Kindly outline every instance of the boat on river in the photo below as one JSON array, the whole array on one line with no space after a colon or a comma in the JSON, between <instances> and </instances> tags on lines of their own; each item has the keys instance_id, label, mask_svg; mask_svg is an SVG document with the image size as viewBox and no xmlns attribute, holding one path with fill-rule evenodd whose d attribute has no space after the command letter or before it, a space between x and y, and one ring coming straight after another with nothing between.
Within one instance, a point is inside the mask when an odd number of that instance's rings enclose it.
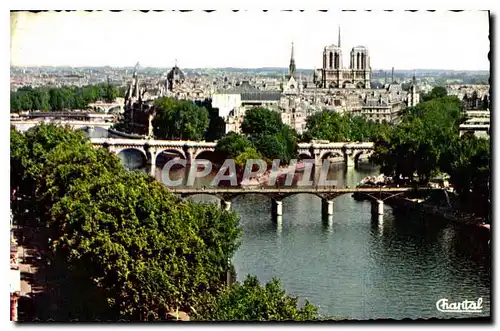
<instances>
[{"instance_id":1,"label":"boat on river","mask_svg":"<svg viewBox=\"0 0 500 331\"><path fill-rule=\"evenodd\" d=\"M393 184L393 180L392 177L390 177L386 176L382 174L378 176L369 176L365 177L361 180L357 186L358 187L382 186Z\"/></svg>"}]
</instances>

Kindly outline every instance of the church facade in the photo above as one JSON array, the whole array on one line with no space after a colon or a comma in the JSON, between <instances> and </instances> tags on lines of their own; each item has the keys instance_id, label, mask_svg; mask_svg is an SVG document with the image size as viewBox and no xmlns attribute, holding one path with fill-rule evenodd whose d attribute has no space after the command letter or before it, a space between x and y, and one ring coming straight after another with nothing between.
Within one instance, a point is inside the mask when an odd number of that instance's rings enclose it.
<instances>
[{"instance_id":1,"label":"church facade","mask_svg":"<svg viewBox=\"0 0 500 331\"><path fill-rule=\"evenodd\" d=\"M316 87L321 88L356 88L361 89L366 88L370 88L371 73L370 60L368 50L363 46L357 46L352 48L349 55L349 66L344 68L344 60L341 45L340 27L339 30L338 43L324 47L322 57L322 68L315 70L313 81Z\"/></svg>"},{"instance_id":2,"label":"church facade","mask_svg":"<svg viewBox=\"0 0 500 331\"><path fill-rule=\"evenodd\" d=\"M307 117L319 111L325 110L360 116L379 123L383 122L394 123L398 122L402 110L409 106L415 106L419 101L419 95L417 90L415 76L408 92L404 91L401 84L395 81L393 75L390 83L385 84L382 88L371 88L371 75L370 58L367 48L363 46L352 47L349 58L349 67L344 68L343 61L339 28L338 44L324 47L322 55L323 65L321 69L314 70L312 80L302 78L302 74L297 74L293 42L292 44L288 76L282 78L281 89L265 106L281 113L282 121L301 133L305 131ZM229 100L227 93L231 93L236 103L219 105L225 110L223 115L227 124L226 130L239 132L239 126L243 120L245 111L252 107L252 103L244 104L235 91L222 91L214 95L213 100ZM257 88L254 87L254 96L258 95Z\"/></svg>"}]
</instances>

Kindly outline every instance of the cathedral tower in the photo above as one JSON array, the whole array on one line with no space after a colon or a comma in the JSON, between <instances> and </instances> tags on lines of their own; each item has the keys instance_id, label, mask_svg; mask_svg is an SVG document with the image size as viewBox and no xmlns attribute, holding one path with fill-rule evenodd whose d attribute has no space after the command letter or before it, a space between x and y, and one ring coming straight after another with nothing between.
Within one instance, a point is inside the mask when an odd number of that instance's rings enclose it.
<instances>
[{"instance_id":1,"label":"cathedral tower","mask_svg":"<svg viewBox=\"0 0 500 331\"><path fill-rule=\"evenodd\" d=\"M294 44L292 41L291 51L291 55L289 67L289 78L294 77L295 77L296 68L294 56Z\"/></svg>"}]
</instances>

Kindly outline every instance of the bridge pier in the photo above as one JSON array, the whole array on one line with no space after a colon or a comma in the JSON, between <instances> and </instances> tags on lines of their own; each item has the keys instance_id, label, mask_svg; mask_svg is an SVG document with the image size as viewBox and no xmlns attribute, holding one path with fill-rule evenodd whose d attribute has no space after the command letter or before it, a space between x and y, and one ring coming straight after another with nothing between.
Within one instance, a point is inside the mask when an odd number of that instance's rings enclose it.
<instances>
[{"instance_id":1,"label":"bridge pier","mask_svg":"<svg viewBox=\"0 0 500 331\"><path fill-rule=\"evenodd\" d=\"M346 151L345 154L345 162L348 168L349 167L355 167L355 160L354 156L350 151Z\"/></svg>"},{"instance_id":2,"label":"bridge pier","mask_svg":"<svg viewBox=\"0 0 500 331\"><path fill-rule=\"evenodd\" d=\"M382 200L376 200L372 202L372 213L378 215L384 215L384 201Z\"/></svg>"},{"instance_id":3,"label":"bridge pier","mask_svg":"<svg viewBox=\"0 0 500 331\"><path fill-rule=\"evenodd\" d=\"M274 199L272 199L272 211L273 217L282 216L283 214L282 205L282 201Z\"/></svg>"},{"instance_id":4,"label":"bridge pier","mask_svg":"<svg viewBox=\"0 0 500 331\"><path fill-rule=\"evenodd\" d=\"M322 164L323 164L323 160L321 158L319 154L315 154L314 157L314 169L319 168L321 168Z\"/></svg>"},{"instance_id":5,"label":"bridge pier","mask_svg":"<svg viewBox=\"0 0 500 331\"><path fill-rule=\"evenodd\" d=\"M324 218L328 218L328 216L332 216L333 214L333 200L322 199L322 215Z\"/></svg>"},{"instance_id":6,"label":"bridge pier","mask_svg":"<svg viewBox=\"0 0 500 331\"><path fill-rule=\"evenodd\" d=\"M149 168L149 175L153 177L154 179L156 176L156 162L157 152L155 151L150 151L149 154L148 164Z\"/></svg>"},{"instance_id":7,"label":"bridge pier","mask_svg":"<svg viewBox=\"0 0 500 331\"><path fill-rule=\"evenodd\" d=\"M231 201L221 200L221 206L224 210L229 211L231 208Z\"/></svg>"}]
</instances>

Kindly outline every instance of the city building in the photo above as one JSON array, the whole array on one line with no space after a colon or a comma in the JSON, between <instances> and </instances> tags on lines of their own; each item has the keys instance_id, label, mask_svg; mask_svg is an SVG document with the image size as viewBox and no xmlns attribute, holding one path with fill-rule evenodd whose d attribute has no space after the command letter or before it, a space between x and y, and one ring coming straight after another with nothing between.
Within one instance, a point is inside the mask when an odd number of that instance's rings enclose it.
<instances>
[{"instance_id":1,"label":"city building","mask_svg":"<svg viewBox=\"0 0 500 331\"><path fill-rule=\"evenodd\" d=\"M458 99L462 101L462 105L465 110L486 110L490 109L491 104L490 95L490 85L474 84L456 84L446 86L447 93L448 95L457 96Z\"/></svg>"},{"instance_id":2,"label":"city building","mask_svg":"<svg viewBox=\"0 0 500 331\"><path fill-rule=\"evenodd\" d=\"M314 81L316 87L323 88L370 88L371 71L370 60L367 49L363 46L357 46L352 48L349 59L349 68L344 68L343 61L341 43L340 27L339 26L338 45L334 44L324 47L322 61L322 69L315 70Z\"/></svg>"},{"instance_id":3,"label":"city building","mask_svg":"<svg viewBox=\"0 0 500 331\"><path fill-rule=\"evenodd\" d=\"M379 123L384 122L393 123L398 121L402 110L409 106L414 106L419 103L420 99L414 75L409 91L404 91L401 84L395 81L393 67L391 81L380 88L371 88L371 74L370 59L368 51L365 46L355 46L350 53L350 64L348 68L343 67L340 30L339 28L338 44L327 46L323 49L323 67L313 72L312 81L309 76L304 79L301 74L297 76L296 62L294 56L294 46L292 42L288 75L282 78L279 91L268 91L247 81L242 82L237 88L218 90L212 97L212 103L214 107L219 109L219 115L225 119L227 132L232 131L238 132L246 111L253 107L265 107L280 112L283 122L301 133L305 130L307 117L316 112L324 110L333 111L340 113L361 116Z\"/></svg>"},{"instance_id":4,"label":"city building","mask_svg":"<svg viewBox=\"0 0 500 331\"><path fill-rule=\"evenodd\" d=\"M466 111L466 121L459 126L459 133L461 137L464 133L472 132L475 136L483 138L490 138L490 111Z\"/></svg>"},{"instance_id":5,"label":"city building","mask_svg":"<svg viewBox=\"0 0 500 331\"><path fill-rule=\"evenodd\" d=\"M139 79L137 75L137 71L135 71L125 97L124 116L124 123L128 132L138 135L152 137L153 135L153 130L152 121L155 114L153 104L155 98L164 94L165 90L160 87L158 90L159 94L154 95L146 94L146 90L139 85Z\"/></svg>"}]
</instances>

